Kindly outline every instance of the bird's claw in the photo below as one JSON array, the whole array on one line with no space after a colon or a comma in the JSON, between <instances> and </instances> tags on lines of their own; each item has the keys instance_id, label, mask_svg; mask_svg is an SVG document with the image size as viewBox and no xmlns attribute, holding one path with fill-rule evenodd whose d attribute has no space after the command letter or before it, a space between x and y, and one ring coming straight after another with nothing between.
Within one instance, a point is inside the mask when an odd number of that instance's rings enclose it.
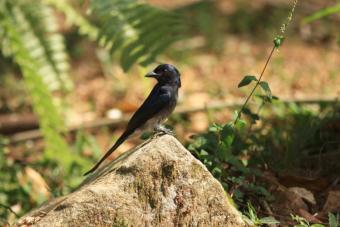
<instances>
[{"instance_id":1,"label":"bird's claw","mask_svg":"<svg viewBox=\"0 0 340 227\"><path fill-rule=\"evenodd\" d=\"M171 130L163 126L157 126L159 127L155 127L155 132L158 133L163 134L167 134L173 136L175 136L175 133Z\"/></svg>"}]
</instances>

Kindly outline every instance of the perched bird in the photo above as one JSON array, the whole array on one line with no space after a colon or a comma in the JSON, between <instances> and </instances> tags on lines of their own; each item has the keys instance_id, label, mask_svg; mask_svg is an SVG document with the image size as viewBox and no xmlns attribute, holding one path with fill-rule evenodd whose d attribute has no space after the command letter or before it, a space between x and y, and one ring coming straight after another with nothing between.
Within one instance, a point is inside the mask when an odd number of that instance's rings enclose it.
<instances>
[{"instance_id":1,"label":"perched bird","mask_svg":"<svg viewBox=\"0 0 340 227\"><path fill-rule=\"evenodd\" d=\"M157 84L156 84L147 98L144 102L134 114L128 123L126 129L111 148L107 152L93 168L84 174L84 176L96 170L105 159L113 152L132 134L138 129L148 128L152 127L156 132L171 133L170 130L161 125L173 111L176 105L178 97L178 90L181 86L180 73L173 65L167 64L161 64L152 71L145 75L147 77L151 77L157 79Z\"/></svg>"}]
</instances>

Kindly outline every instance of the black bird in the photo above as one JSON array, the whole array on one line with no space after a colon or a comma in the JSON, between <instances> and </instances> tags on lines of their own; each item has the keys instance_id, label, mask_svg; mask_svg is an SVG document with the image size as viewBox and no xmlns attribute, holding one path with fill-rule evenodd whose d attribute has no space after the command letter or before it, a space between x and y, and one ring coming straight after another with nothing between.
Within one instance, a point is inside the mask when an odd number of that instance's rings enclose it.
<instances>
[{"instance_id":1,"label":"black bird","mask_svg":"<svg viewBox=\"0 0 340 227\"><path fill-rule=\"evenodd\" d=\"M173 111L176 105L178 96L178 90L181 86L180 74L178 70L172 65L168 64L161 64L152 71L147 74L146 77L151 77L156 79L157 83L147 98L137 111L134 114L128 123L126 129L116 142L107 152L93 168L84 174L84 176L96 170L105 159L113 152L132 134L138 129L148 128L152 127L156 132L170 133L172 132L161 125L166 119Z\"/></svg>"}]
</instances>

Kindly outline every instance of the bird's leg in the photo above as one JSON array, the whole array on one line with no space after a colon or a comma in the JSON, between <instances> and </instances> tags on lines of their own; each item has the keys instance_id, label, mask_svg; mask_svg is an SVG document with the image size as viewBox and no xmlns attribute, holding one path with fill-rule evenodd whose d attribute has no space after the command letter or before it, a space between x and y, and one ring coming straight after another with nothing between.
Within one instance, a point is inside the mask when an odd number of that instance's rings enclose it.
<instances>
[{"instance_id":1,"label":"bird's leg","mask_svg":"<svg viewBox=\"0 0 340 227\"><path fill-rule=\"evenodd\" d=\"M166 134L174 136L175 134L173 131L167 128L160 124L159 124L155 126L154 129L155 132L158 133Z\"/></svg>"}]
</instances>

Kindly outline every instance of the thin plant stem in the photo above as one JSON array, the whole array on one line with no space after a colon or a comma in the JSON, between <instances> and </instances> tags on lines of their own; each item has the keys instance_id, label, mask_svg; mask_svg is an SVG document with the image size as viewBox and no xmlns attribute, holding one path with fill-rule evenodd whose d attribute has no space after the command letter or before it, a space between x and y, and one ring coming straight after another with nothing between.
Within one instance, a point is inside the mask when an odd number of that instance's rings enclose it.
<instances>
[{"instance_id":1,"label":"thin plant stem","mask_svg":"<svg viewBox=\"0 0 340 227\"><path fill-rule=\"evenodd\" d=\"M16 216L16 218L19 218L19 216L11 207L4 204L0 203L0 207L1 206L8 210Z\"/></svg>"},{"instance_id":2,"label":"thin plant stem","mask_svg":"<svg viewBox=\"0 0 340 227\"><path fill-rule=\"evenodd\" d=\"M284 34L287 28L291 21L296 7L298 2L298 0L294 0L293 5L285 23L283 23L280 29L281 31L281 35L277 36L276 37L274 40L274 44L272 49L268 57L264 67L259 78L251 92L242 106L235 119L233 123L235 125L240 118L242 112L248 103L253 94L260 83L263 75L272 56L275 49L280 47L282 44L284 38Z\"/></svg>"},{"instance_id":3,"label":"thin plant stem","mask_svg":"<svg viewBox=\"0 0 340 227\"><path fill-rule=\"evenodd\" d=\"M236 119L234 121L234 126L240 118L242 112L248 103L253 94L260 83L266 69L270 60L272 57L273 53L276 48L276 47L274 44L273 47L269 55L262 71L259 78L256 83L252 90L248 96L237 115Z\"/></svg>"}]
</instances>

